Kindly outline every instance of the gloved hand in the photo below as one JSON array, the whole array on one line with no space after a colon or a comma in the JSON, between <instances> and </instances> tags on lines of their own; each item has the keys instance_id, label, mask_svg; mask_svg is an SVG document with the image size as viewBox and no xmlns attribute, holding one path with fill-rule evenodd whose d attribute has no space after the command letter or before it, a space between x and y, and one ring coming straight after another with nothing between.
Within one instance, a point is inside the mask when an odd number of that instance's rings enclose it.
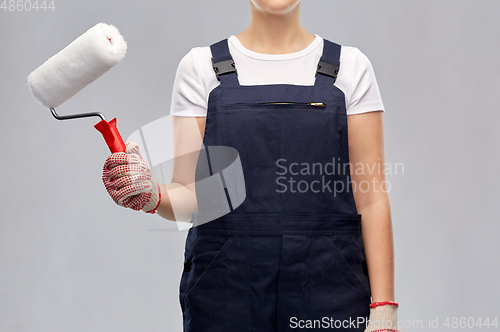
<instances>
[{"instance_id":1,"label":"gloved hand","mask_svg":"<svg viewBox=\"0 0 500 332\"><path fill-rule=\"evenodd\" d=\"M123 207L130 208L137 211L142 210L148 213L155 214L161 200L161 193L159 185L153 180L150 169L140 153L138 145L134 142L129 142L126 146L125 152L114 153L107 157L103 169L102 179L108 193L117 204Z\"/></svg>"},{"instance_id":2,"label":"gloved hand","mask_svg":"<svg viewBox=\"0 0 500 332\"><path fill-rule=\"evenodd\" d=\"M397 326L397 311L399 304L395 302L389 301L385 301L383 302L375 302L370 305L370 312L369 323L367 328L365 332L377 331L378 332L401 332Z\"/></svg>"}]
</instances>

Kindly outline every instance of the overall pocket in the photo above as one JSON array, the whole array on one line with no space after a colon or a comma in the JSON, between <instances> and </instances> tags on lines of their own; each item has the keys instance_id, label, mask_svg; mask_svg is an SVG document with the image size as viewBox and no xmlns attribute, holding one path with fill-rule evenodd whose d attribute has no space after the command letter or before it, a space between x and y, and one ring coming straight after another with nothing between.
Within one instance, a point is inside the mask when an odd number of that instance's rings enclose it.
<instances>
[{"instance_id":1,"label":"overall pocket","mask_svg":"<svg viewBox=\"0 0 500 332\"><path fill-rule=\"evenodd\" d=\"M184 269L181 278L180 289L180 293L186 295L190 293L193 288L208 274L209 274L211 269L224 254L224 253L227 248L235 239L229 235L209 234L198 235L197 235L192 239L187 240L190 245L186 246L185 254Z\"/></svg>"},{"instance_id":2,"label":"overall pocket","mask_svg":"<svg viewBox=\"0 0 500 332\"><path fill-rule=\"evenodd\" d=\"M361 239L361 235L347 234L340 234L314 236L312 243L311 263L311 312L316 320L324 317L331 317L336 320L342 321L350 317L356 321L358 316L368 318L371 298L367 276L363 274L362 266L363 254L359 249L358 239ZM359 332L363 329L354 329Z\"/></svg>"},{"instance_id":3,"label":"overall pocket","mask_svg":"<svg viewBox=\"0 0 500 332\"><path fill-rule=\"evenodd\" d=\"M340 261L345 273L349 275L351 279L360 289L370 295L371 293L366 267L366 258L365 258L361 235L358 236L354 235L343 235L337 234L335 235L330 235L323 237L328 244L334 256Z\"/></svg>"},{"instance_id":4,"label":"overall pocket","mask_svg":"<svg viewBox=\"0 0 500 332\"><path fill-rule=\"evenodd\" d=\"M247 245L246 237L215 234L198 234L194 245L190 248L188 257L192 259L190 270L183 272L184 283L182 287L181 299L183 306L184 321L188 326L188 331L242 331L242 322L246 322L249 318L249 299Z\"/></svg>"}]
</instances>

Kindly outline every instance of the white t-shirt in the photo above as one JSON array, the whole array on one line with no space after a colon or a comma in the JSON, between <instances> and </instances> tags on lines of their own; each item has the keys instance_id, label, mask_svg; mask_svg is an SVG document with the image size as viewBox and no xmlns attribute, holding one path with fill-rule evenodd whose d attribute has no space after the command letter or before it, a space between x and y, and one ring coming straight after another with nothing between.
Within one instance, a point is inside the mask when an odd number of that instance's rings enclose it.
<instances>
[{"instance_id":1,"label":"white t-shirt","mask_svg":"<svg viewBox=\"0 0 500 332\"><path fill-rule=\"evenodd\" d=\"M280 54L265 54L252 51L244 47L235 35L231 35L228 39L229 51L234 60L240 85L292 84L297 85L314 85L316 68L323 51L323 38L315 34L315 38L306 48L294 53ZM220 84L212 67L210 46L192 48L181 60L176 71L171 102L171 114L181 116L206 116L210 91ZM372 65L367 57L357 47L342 46L341 51L339 71L335 85L344 92L347 114L356 114L373 111L385 111Z\"/></svg>"}]
</instances>

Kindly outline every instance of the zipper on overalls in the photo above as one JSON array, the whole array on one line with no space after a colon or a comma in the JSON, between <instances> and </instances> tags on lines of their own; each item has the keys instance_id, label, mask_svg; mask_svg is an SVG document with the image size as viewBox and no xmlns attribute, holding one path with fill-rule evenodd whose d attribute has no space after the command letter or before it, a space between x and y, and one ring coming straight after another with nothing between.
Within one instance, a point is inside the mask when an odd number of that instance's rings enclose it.
<instances>
[{"instance_id":1,"label":"zipper on overalls","mask_svg":"<svg viewBox=\"0 0 500 332\"><path fill-rule=\"evenodd\" d=\"M321 102L273 102L267 103L263 102L253 103L244 103L236 102L238 103L225 104L228 105L277 105L305 105L317 107L324 107L328 106L325 103Z\"/></svg>"},{"instance_id":2,"label":"zipper on overalls","mask_svg":"<svg viewBox=\"0 0 500 332\"><path fill-rule=\"evenodd\" d=\"M260 103L263 104L300 104L304 105L321 106L325 106L327 105L321 102L311 102L307 103L291 102L274 102L272 103Z\"/></svg>"}]
</instances>

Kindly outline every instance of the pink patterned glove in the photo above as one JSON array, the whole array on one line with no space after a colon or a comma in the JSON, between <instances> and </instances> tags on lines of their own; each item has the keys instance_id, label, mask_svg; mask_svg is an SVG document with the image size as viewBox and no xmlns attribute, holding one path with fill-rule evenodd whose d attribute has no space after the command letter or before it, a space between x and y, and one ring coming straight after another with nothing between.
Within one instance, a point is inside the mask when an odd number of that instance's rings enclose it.
<instances>
[{"instance_id":1,"label":"pink patterned glove","mask_svg":"<svg viewBox=\"0 0 500 332\"><path fill-rule=\"evenodd\" d=\"M370 312L369 323L367 328L364 332L401 332L397 326L397 311L399 304L395 302L389 301L384 301L382 302L375 302L370 305Z\"/></svg>"},{"instance_id":2,"label":"pink patterned glove","mask_svg":"<svg viewBox=\"0 0 500 332\"><path fill-rule=\"evenodd\" d=\"M148 213L155 214L161 200L160 186L152 179L151 171L140 153L138 145L134 142L129 142L126 146L125 152L112 153L106 160L103 169L102 179L107 191L115 203L123 207L130 208L137 211L142 210Z\"/></svg>"}]
</instances>

